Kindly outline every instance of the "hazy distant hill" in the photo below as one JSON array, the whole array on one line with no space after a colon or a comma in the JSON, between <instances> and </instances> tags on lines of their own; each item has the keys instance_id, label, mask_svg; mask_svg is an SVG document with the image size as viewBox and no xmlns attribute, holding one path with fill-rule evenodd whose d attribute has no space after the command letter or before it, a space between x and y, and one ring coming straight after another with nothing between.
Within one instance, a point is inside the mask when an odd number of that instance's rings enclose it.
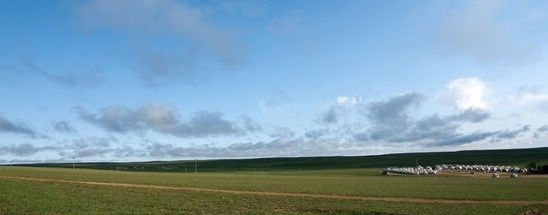
<instances>
[{"instance_id":1,"label":"hazy distant hill","mask_svg":"<svg viewBox=\"0 0 548 215\"><path fill-rule=\"evenodd\" d=\"M535 162L538 164L548 164L548 147L542 148L518 149L496 150L481 150L449 152L409 153L368 156L350 156L316 157L278 158L240 159L210 160L203 160L197 161L199 171L244 171L291 170L338 169L353 168L381 168L393 166L415 166L416 160L423 166L445 163L466 164L485 164L508 165L516 165L522 167L531 162ZM190 172L194 171L195 160L182 160L180 161L162 161L140 162L116 163L80 163L76 164L77 168L108 169L113 169L133 171L171 171L182 172L186 171ZM72 163L43 163L41 164L23 164L19 166L55 167L61 167L72 168Z\"/></svg>"}]
</instances>

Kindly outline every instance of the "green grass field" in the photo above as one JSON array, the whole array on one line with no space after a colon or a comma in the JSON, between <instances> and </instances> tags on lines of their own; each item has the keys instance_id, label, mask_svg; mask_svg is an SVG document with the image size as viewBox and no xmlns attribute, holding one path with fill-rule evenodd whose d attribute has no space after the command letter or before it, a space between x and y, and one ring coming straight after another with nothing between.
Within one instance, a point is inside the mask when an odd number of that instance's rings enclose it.
<instances>
[{"instance_id":1,"label":"green grass field","mask_svg":"<svg viewBox=\"0 0 548 215\"><path fill-rule=\"evenodd\" d=\"M513 204L453 203L432 203L376 201L260 195L223 193L179 190L166 190L50 182L27 181L14 179L0 179L0 214L7 214L137 214L313 214L515 214L532 209L548 210L548 205L544 204L517 205ZM15 167L0 167L0 176L9 176L86 181L140 184L233 190L344 195L351 196L373 196L416 197L434 199L514 200L548 200L548 178L538 177L522 177L516 180L508 178L493 179L484 177L458 177L426 176L418 179L412 176L379 176L380 169L358 169L334 170L249 172L205 173L175 173L137 172L55 168Z\"/></svg>"},{"instance_id":2,"label":"green grass field","mask_svg":"<svg viewBox=\"0 0 548 215\"><path fill-rule=\"evenodd\" d=\"M131 163L79 163L74 170L71 164L37 164L10 166L0 166L0 214L520 214L526 211L535 210L542 214L548 213L548 177L544 175L521 175L517 180L506 177L491 179L488 174L480 176L467 174L456 176L441 175L419 176L381 176L382 168L389 166L413 166L417 158L424 165L444 163L517 165L522 167L533 161L542 164L548 164L548 148L471 151L434 153L420 153L349 157L281 158L198 161L199 174L194 173L194 161L147 162Z\"/></svg>"}]
</instances>

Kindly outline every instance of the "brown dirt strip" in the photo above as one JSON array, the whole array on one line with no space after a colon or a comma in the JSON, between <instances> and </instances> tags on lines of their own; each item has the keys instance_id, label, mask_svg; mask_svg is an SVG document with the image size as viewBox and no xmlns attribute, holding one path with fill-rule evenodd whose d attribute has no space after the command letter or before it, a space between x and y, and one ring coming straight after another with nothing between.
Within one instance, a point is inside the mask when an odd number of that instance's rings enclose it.
<instances>
[{"instance_id":1,"label":"brown dirt strip","mask_svg":"<svg viewBox=\"0 0 548 215\"><path fill-rule=\"evenodd\" d=\"M126 187L135 188L156 189L179 190L192 191L211 192L233 194L262 195L260 196L280 196L295 197L318 198L340 199L357 200L387 201L394 202L405 202L428 203L442 203L465 204L500 204L507 205L511 204L518 205L543 204L548 204L548 200L538 201L516 200L468 200L446 199L433 199L425 198L403 197L387 197L365 196L352 196L344 195L322 194L291 193L275 192L253 191L230 190L218 189L185 187L163 186L155 185L135 184L87 181L79 181L55 179L6 176L0 176L0 179L9 179L29 181L67 183L105 186Z\"/></svg>"}]
</instances>

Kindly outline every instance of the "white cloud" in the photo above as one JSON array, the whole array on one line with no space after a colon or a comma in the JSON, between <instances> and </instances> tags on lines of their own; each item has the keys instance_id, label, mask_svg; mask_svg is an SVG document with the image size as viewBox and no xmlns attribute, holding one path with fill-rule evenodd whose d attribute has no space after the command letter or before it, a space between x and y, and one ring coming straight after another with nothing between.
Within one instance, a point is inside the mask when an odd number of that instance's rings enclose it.
<instances>
[{"instance_id":1,"label":"white cloud","mask_svg":"<svg viewBox=\"0 0 548 215\"><path fill-rule=\"evenodd\" d=\"M538 101L544 101L548 100L548 94L542 91L544 87L540 86L532 86L528 87L522 87L519 89L517 94L515 95L510 96L509 100L516 102L522 102L533 101L531 102Z\"/></svg>"},{"instance_id":2,"label":"white cloud","mask_svg":"<svg viewBox=\"0 0 548 215\"><path fill-rule=\"evenodd\" d=\"M526 100L548 100L548 94L541 94L525 93L527 94L523 94L523 98Z\"/></svg>"},{"instance_id":3,"label":"white cloud","mask_svg":"<svg viewBox=\"0 0 548 215\"><path fill-rule=\"evenodd\" d=\"M508 93L503 97L499 99L497 105L507 110L511 113L520 112L520 116L526 112L530 114L540 110L540 111L544 112L548 106L548 94L545 86L523 86L518 89L514 92Z\"/></svg>"},{"instance_id":4,"label":"white cloud","mask_svg":"<svg viewBox=\"0 0 548 215\"><path fill-rule=\"evenodd\" d=\"M338 96L335 102L338 104L349 104L354 105L362 102L362 98L356 97Z\"/></svg>"},{"instance_id":5,"label":"white cloud","mask_svg":"<svg viewBox=\"0 0 548 215\"><path fill-rule=\"evenodd\" d=\"M467 109L471 108L486 109L487 105L483 99L485 92L486 88L484 82L476 77L472 78L467 78L457 79L448 84L447 87L451 93L454 99L455 105L460 109Z\"/></svg>"}]
</instances>

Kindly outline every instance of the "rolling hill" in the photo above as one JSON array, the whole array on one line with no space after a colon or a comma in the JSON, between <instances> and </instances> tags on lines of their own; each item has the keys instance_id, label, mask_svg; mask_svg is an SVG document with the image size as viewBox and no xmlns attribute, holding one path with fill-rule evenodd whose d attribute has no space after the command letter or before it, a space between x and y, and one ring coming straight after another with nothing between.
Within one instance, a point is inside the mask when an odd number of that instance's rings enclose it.
<instances>
[{"instance_id":1,"label":"rolling hill","mask_svg":"<svg viewBox=\"0 0 548 215\"><path fill-rule=\"evenodd\" d=\"M538 164L548 164L548 147L541 148L515 149L493 150L473 150L467 151L445 152L408 153L365 156L344 156L322 157L292 157L244 159L233 159L201 160L197 161L191 160L165 161L135 162L127 162L123 163L109 162L77 163L76 168L104 169L117 170L140 171L193 172L196 162L200 172L237 171L263 171L286 170L310 170L333 169L368 168L383 168L393 166L415 166L417 160L421 166L440 164L444 163L449 164L481 164L504 165L515 165L523 167L531 162L535 162ZM72 168L73 163L36 163L34 164L15 164L19 166L48 167L59 167Z\"/></svg>"}]
</instances>

